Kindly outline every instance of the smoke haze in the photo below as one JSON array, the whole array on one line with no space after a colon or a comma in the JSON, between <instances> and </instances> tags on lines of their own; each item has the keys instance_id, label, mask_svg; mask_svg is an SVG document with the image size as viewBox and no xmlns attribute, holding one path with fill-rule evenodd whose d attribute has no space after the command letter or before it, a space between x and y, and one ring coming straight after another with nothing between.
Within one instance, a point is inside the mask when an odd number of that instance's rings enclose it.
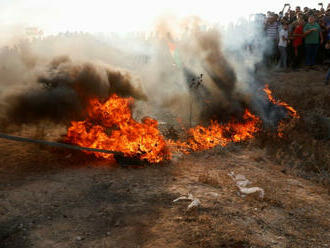
<instances>
[{"instance_id":1,"label":"smoke haze","mask_svg":"<svg viewBox=\"0 0 330 248\"><path fill-rule=\"evenodd\" d=\"M135 109L141 119L145 114L164 121L173 121L161 115L168 112L175 119L179 116L185 124L192 120L194 124L206 123L212 119L226 121L234 116L241 116L245 108L249 107L259 113L261 117L272 122L274 114L269 114L270 109L265 106L266 101L263 94L256 94L261 85L255 77L254 68L261 60L266 47L259 23L244 23L225 30L215 26L210 26L197 17L178 19L174 17L165 16L159 19L154 31L147 37L144 33L122 36L113 33L111 36L80 33L69 33L37 39L31 41L16 39L1 50L0 57L1 93L0 98L2 122L9 125L39 123L45 120L66 125L72 120L84 119L89 99L96 97L104 100L114 93L124 97L131 96L137 100ZM247 28L248 35L241 34L242 39L237 39L236 35ZM251 48L250 44L259 44L258 49Z\"/></svg>"}]
</instances>

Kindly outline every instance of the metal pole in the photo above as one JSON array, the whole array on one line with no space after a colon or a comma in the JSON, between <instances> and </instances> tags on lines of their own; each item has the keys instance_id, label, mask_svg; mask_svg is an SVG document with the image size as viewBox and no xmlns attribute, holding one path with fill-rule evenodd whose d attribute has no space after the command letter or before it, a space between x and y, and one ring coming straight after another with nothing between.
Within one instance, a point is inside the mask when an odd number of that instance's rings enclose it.
<instances>
[{"instance_id":1,"label":"metal pole","mask_svg":"<svg viewBox=\"0 0 330 248\"><path fill-rule=\"evenodd\" d=\"M48 141L42 140L38 140L22 137L21 137L0 133L0 138L10 140L21 142L33 143L38 144L46 145L55 147L59 147L64 148L76 150L83 150L87 151L104 153L111 154L119 155L123 155L123 153L119 152L101 149L93 148L83 147L67 144L55 142Z\"/></svg>"},{"instance_id":2,"label":"metal pole","mask_svg":"<svg viewBox=\"0 0 330 248\"><path fill-rule=\"evenodd\" d=\"M193 100L191 96L190 98L190 114L189 118L190 128L192 128L192 110Z\"/></svg>"}]
</instances>

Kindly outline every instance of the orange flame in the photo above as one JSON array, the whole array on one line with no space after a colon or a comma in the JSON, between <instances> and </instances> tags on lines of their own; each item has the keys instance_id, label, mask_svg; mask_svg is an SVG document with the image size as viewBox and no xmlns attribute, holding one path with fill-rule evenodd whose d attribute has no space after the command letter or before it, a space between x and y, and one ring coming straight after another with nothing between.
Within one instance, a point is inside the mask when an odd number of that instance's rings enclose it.
<instances>
[{"instance_id":1,"label":"orange flame","mask_svg":"<svg viewBox=\"0 0 330 248\"><path fill-rule=\"evenodd\" d=\"M266 84L264 90L264 91L267 95L269 101L276 105L281 106L287 109L290 116L295 119L299 119L300 117L296 110L285 102L279 100L275 100L273 96L272 97L272 92L269 88L269 86L270 85ZM278 135L279 137L283 137L284 135L284 130L286 126L285 122L283 120L279 122L278 127Z\"/></svg>"},{"instance_id":2,"label":"orange flame","mask_svg":"<svg viewBox=\"0 0 330 248\"><path fill-rule=\"evenodd\" d=\"M232 121L225 124L221 124L216 121L211 121L211 123L208 127L204 127L199 125L193 128L188 131L190 137L187 142L173 141L168 141L168 144L175 147L181 151L185 153L189 153L189 151L200 151L210 149L214 147L219 145L224 146L231 142L240 142L254 137L254 134L260 130L259 125L262 122L259 118L252 114L246 109L243 118L243 122L236 121Z\"/></svg>"},{"instance_id":3,"label":"orange flame","mask_svg":"<svg viewBox=\"0 0 330 248\"><path fill-rule=\"evenodd\" d=\"M165 159L169 159L170 155L164 138L160 133L158 126L158 122L148 117L144 118L141 123L135 121L132 117L130 106L133 102L133 98L121 98L116 95L112 95L103 105L98 99L92 99L88 111L89 117L87 121L71 122L72 126L68 129L67 136L67 141L82 146L103 149L121 152L128 157L136 157L142 160L146 160L153 163L157 163ZM101 153L92 153L97 157L114 160L114 155Z\"/></svg>"},{"instance_id":4,"label":"orange flame","mask_svg":"<svg viewBox=\"0 0 330 248\"><path fill-rule=\"evenodd\" d=\"M300 118L300 117L296 110L292 107L286 103L282 101L278 100L275 100L273 96L272 97L272 92L269 88L269 86L270 85L266 84L264 89L263 89L265 93L266 93L269 100L271 102L276 105L281 106L282 106L287 109L290 116L294 118Z\"/></svg>"}]
</instances>

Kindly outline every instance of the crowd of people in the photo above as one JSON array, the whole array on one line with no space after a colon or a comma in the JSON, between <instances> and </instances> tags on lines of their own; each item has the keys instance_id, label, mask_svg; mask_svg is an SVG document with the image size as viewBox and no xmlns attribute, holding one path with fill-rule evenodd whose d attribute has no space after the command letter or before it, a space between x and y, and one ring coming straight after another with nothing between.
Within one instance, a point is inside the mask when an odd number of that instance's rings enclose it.
<instances>
[{"instance_id":1,"label":"crowd of people","mask_svg":"<svg viewBox=\"0 0 330 248\"><path fill-rule=\"evenodd\" d=\"M299 68L318 70L320 68L316 65L325 65L329 63L330 35L330 3L325 10L322 4L320 10L304 7L302 10L300 6L295 7L295 10L291 10L290 4L285 4L283 10L278 14L269 11L266 17L264 26L266 35L269 40L270 48L267 54L265 63L269 67L276 65L278 70L285 71L291 69L295 70ZM327 84L329 83L330 75L330 70L328 70L325 82Z\"/></svg>"}]
</instances>

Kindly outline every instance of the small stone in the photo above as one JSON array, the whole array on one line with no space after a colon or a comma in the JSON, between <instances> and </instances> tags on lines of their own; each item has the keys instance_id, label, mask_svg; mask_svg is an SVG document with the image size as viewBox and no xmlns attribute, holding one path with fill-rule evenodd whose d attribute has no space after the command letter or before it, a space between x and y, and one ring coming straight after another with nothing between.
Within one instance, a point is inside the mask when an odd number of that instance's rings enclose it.
<instances>
[{"instance_id":1,"label":"small stone","mask_svg":"<svg viewBox=\"0 0 330 248\"><path fill-rule=\"evenodd\" d=\"M109 235L112 233L108 232L106 234L107 236L111 236Z\"/></svg>"},{"instance_id":2,"label":"small stone","mask_svg":"<svg viewBox=\"0 0 330 248\"><path fill-rule=\"evenodd\" d=\"M183 220L183 218L179 216L177 217L175 217L174 220L179 221Z\"/></svg>"},{"instance_id":3,"label":"small stone","mask_svg":"<svg viewBox=\"0 0 330 248\"><path fill-rule=\"evenodd\" d=\"M209 195L213 197L218 197L219 195L219 194L214 192L210 192Z\"/></svg>"},{"instance_id":4,"label":"small stone","mask_svg":"<svg viewBox=\"0 0 330 248\"><path fill-rule=\"evenodd\" d=\"M76 238L77 241L81 241L82 239L82 237L78 236Z\"/></svg>"}]
</instances>

